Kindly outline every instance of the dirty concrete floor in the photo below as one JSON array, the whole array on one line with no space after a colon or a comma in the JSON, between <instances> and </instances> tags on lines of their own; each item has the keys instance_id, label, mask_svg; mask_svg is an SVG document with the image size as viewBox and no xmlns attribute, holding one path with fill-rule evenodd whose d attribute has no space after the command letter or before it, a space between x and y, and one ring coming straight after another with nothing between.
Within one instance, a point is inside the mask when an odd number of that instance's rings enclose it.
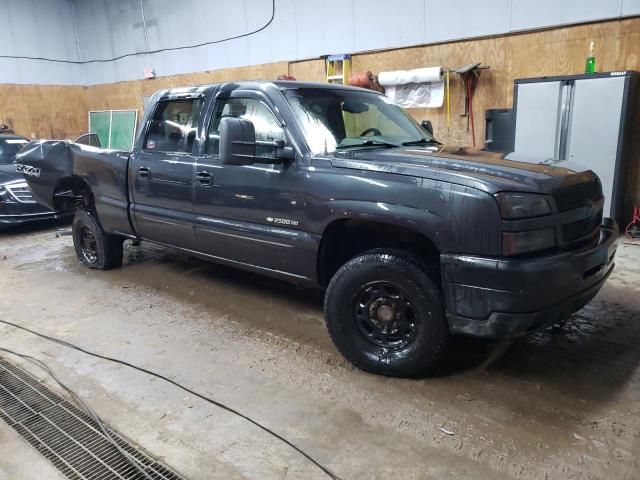
<instances>
[{"instance_id":1,"label":"dirty concrete floor","mask_svg":"<svg viewBox=\"0 0 640 480\"><path fill-rule=\"evenodd\" d=\"M210 264L147 245L126 247L124 268L106 272L91 271L77 264L70 236L56 238L52 229L7 232L0 237L0 317L108 355L117 357L158 372L248 414L298 444L344 479L516 478L635 479L640 477L640 246L620 245L616 271L596 299L563 326L513 342L494 344L461 338L454 340L450 353L437 375L419 381L384 378L362 373L344 361L333 347L323 325L322 295L274 280ZM110 424L191 479L322 479L324 474L291 449L241 419L146 375L51 343L0 324L0 345L43 359ZM18 462L11 460L31 447L5 435L6 428L0 429L0 457L0 472L14 472Z\"/></svg>"}]
</instances>

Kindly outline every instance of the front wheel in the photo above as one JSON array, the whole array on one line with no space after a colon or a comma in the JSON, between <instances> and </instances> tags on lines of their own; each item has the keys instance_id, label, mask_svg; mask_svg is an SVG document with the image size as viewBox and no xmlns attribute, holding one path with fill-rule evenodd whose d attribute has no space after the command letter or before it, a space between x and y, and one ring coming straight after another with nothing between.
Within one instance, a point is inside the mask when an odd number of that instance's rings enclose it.
<instances>
[{"instance_id":1,"label":"front wheel","mask_svg":"<svg viewBox=\"0 0 640 480\"><path fill-rule=\"evenodd\" d=\"M325 302L325 316L329 333L338 350L356 367L372 373L400 377L416 377L424 375L432 368L445 350L449 333L439 289L419 263L410 257L394 251L374 250L352 259L339 269L332 279L326 293Z\"/></svg>"},{"instance_id":2,"label":"front wheel","mask_svg":"<svg viewBox=\"0 0 640 480\"><path fill-rule=\"evenodd\" d=\"M84 265L90 268L105 270L121 266L123 255L123 238L118 236L105 233L102 227L93 213L85 211L80 211L75 215L72 226L72 233L75 250L79 261Z\"/></svg>"}]
</instances>

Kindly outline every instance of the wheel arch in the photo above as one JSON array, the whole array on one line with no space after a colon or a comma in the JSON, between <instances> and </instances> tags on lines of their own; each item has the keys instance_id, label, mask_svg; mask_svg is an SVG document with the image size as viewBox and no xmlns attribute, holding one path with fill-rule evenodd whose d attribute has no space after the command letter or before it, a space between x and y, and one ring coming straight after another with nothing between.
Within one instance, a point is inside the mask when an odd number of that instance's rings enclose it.
<instances>
[{"instance_id":1,"label":"wheel arch","mask_svg":"<svg viewBox=\"0 0 640 480\"><path fill-rule=\"evenodd\" d=\"M404 217L373 217L364 215L335 218L324 227L318 250L316 270L319 284L326 287L333 276L342 265L359 254L377 248L397 249L409 254L434 271L435 275L439 280L439 267L440 249L429 234L417 229L416 222Z\"/></svg>"},{"instance_id":2,"label":"wheel arch","mask_svg":"<svg viewBox=\"0 0 640 480\"><path fill-rule=\"evenodd\" d=\"M89 184L85 179L78 175L69 175L58 180L54 186L52 193L52 204L55 210L61 212L74 212L83 209L95 212L95 199L91 188Z\"/></svg>"}]
</instances>

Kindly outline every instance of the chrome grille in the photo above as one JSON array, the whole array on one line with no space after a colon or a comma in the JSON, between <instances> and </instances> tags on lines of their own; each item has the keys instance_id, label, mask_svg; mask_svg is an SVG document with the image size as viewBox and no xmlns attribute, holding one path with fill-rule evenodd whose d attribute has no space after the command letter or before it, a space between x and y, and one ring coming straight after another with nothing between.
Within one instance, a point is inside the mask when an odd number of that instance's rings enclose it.
<instances>
[{"instance_id":1,"label":"chrome grille","mask_svg":"<svg viewBox=\"0 0 640 480\"><path fill-rule=\"evenodd\" d=\"M26 183L19 183L17 184L12 184L5 187L16 201L20 203L37 203L33 199L31 191Z\"/></svg>"},{"instance_id":2,"label":"chrome grille","mask_svg":"<svg viewBox=\"0 0 640 480\"><path fill-rule=\"evenodd\" d=\"M0 418L6 422L69 479L80 480L117 479L115 480L144 479L144 475L109 442L98 424L88 415L75 406L41 384L36 378L0 357ZM125 440L111 429L107 427L111 437L151 478L161 480L181 480L180 476Z\"/></svg>"}]
</instances>

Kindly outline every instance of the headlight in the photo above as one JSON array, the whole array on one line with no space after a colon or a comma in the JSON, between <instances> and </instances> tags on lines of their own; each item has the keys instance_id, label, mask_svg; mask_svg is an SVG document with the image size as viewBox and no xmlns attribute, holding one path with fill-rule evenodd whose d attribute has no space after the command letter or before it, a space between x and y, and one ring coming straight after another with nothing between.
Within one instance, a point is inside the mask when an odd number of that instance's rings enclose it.
<instances>
[{"instance_id":1,"label":"headlight","mask_svg":"<svg viewBox=\"0 0 640 480\"><path fill-rule=\"evenodd\" d=\"M508 256L526 253L534 251L539 251L554 247L556 245L554 228L546 228L536 230L517 232L503 232L503 254Z\"/></svg>"},{"instance_id":2,"label":"headlight","mask_svg":"<svg viewBox=\"0 0 640 480\"><path fill-rule=\"evenodd\" d=\"M547 198L543 195L523 193L507 192L505 193L499 193L495 196L500 208L501 214L504 219L517 219L535 217L551 214L551 208Z\"/></svg>"},{"instance_id":3,"label":"headlight","mask_svg":"<svg viewBox=\"0 0 640 480\"><path fill-rule=\"evenodd\" d=\"M0 203L15 203L15 202L8 190L4 187L0 185Z\"/></svg>"}]
</instances>

